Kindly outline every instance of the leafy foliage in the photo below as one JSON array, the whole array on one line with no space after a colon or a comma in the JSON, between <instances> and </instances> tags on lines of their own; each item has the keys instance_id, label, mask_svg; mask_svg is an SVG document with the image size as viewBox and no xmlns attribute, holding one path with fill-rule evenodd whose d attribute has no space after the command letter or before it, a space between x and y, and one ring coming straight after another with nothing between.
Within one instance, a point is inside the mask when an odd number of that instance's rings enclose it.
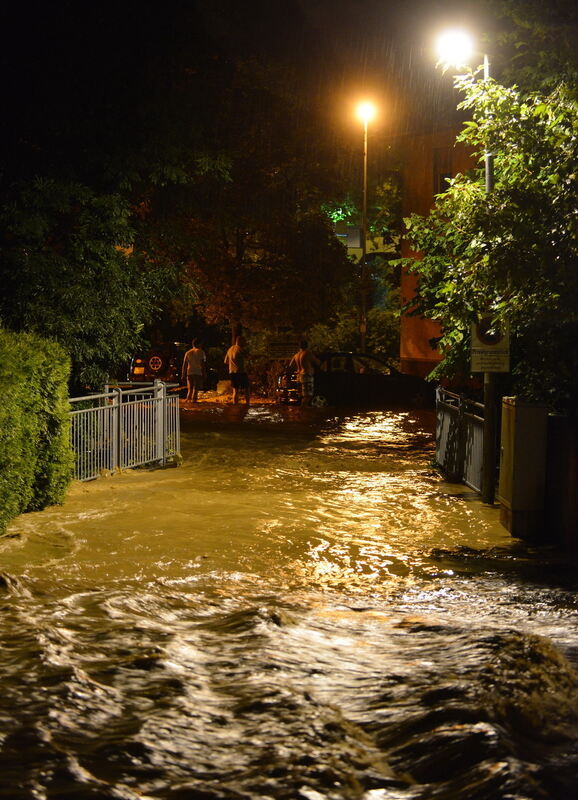
<instances>
[{"instance_id":1,"label":"leafy foliage","mask_svg":"<svg viewBox=\"0 0 578 800\"><path fill-rule=\"evenodd\" d=\"M497 23L492 34L488 36L490 53L495 54L501 82L507 85L515 84L525 91L539 91L546 93L553 90L561 82L574 86L578 78L578 8L573 0L552 0L546 3L541 0L485 0L485 5Z\"/></svg>"},{"instance_id":2,"label":"leafy foliage","mask_svg":"<svg viewBox=\"0 0 578 800\"><path fill-rule=\"evenodd\" d=\"M338 314L328 323L319 323L311 327L307 334L310 346L314 351L335 350L355 351L359 350L359 315L357 309L351 307ZM397 362L399 355L399 308L392 304L389 308L373 307L368 312L368 331L366 343L367 352L374 354L390 362Z\"/></svg>"},{"instance_id":3,"label":"leafy foliage","mask_svg":"<svg viewBox=\"0 0 578 800\"><path fill-rule=\"evenodd\" d=\"M373 195L373 203L368 210L369 226L369 236L381 237L388 247L388 252L397 252L399 248L402 227L401 210L401 190L398 173L391 172L382 178L376 186Z\"/></svg>"},{"instance_id":4,"label":"leafy foliage","mask_svg":"<svg viewBox=\"0 0 578 800\"><path fill-rule=\"evenodd\" d=\"M326 216L321 211L324 199L334 191L336 179L327 139L319 134L323 122L307 91L294 92L296 68L289 63L266 67L256 56L240 55L235 59L232 55L207 69L207 80L221 86L220 123L207 146L215 162L226 153L226 171L211 169L193 174L182 185L155 187L144 209L137 243L157 261L163 259L178 265L184 291L208 321L243 325L254 330L271 325L295 324L301 330L323 315L333 306L339 287L352 271L343 248L336 242Z\"/></svg>"},{"instance_id":5,"label":"leafy foliage","mask_svg":"<svg viewBox=\"0 0 578 800\"><path fill-rule=\"evenodd\" d=\"M439 370L446 374L467 369L470 323L488 310L497 321L508 319L514 337L512 390L527 397L544 399L561 408L576 403L576 370L578 355L576 343L568 333L578 322L578 219L576 208L578 181L578 107L574 93L563 83L549 94L527 93L490 81L478 81L472 73L456 78L456 86L466 94L461 106L472 114L459 139L472 146L481 162L484 150L494 153L496 181L492 193L486 194L481 180L482 170L475 176L457 176L446 193L440 195L429 217L413 216L405 221L413 248L424 255L420 261L405 259L405 263L420 276L416 310L442 322L443 332L440 345L446 357Z\"/></svg>"},{"instance_id":6,"label":"leafy foliage","mask_svg":"<svg viewBox=\"0 0 578 800\"><path fill-rule=\"evenodd\" d=\"M69 426L68 381L70 364L62 349L56 344L31 334L17 334L0 329L0 389L3 399L0 409L0 534L11 519L21 512L41 509L47 505L62 502L72 475L72 454L69 441Z\"/></svg>"},{"instance_id":7,"label":"leafy foliage","mask_svg":"<svg viewBox=\"0 0 578 800\"><path fill-rule=\"evenodd\" d=\"M192 265L192 271L201 289L201 305L209 321L218 322L225 318L255 330L265 327L289 326L302 330L316 321L324 318L340 297L340 288L351 275L351 266L344 249L323 217L313 213L287 219L282 229L275 221L257 231L237 234L233 241L227 240L228 247L210 259L200 259Z\"/></svg>"},{"instance_id":8,"label":"leafy foliage","mask_svg":"<svg viewBox=\"0 0 578 800\"><path fill-rule=\"evenodd\" d=\"M136 344L140 323L154 309L155 285L150 272L130 251L132 233L127 204L120 196L98 193L84 185L39 178L13 194L11 203L1 211L0 220L2 224L0 278L4 289L0 303L0 319L14 330L34 331L58 341L71 356L76 385L98 386ZM154 279L159 280L158 269Z\"/></svg>"},{"instance_id":9,"label":"leafy foliage","mask_svg":"<svg viewBox=\"0 0 578 800\"><path fill-rule=\"evenodd\" d=\"M400 301L398 288L400 279L398 260L402 226L401 211L401 192L398 173L389 172L380 175L369 191L372 201L368 209L368 238L377 249L367 255L370 291L366 341L366 350L389 361L396 361L399 357L399 330ZM357 350L360 345L359 322L359 298L361 265L358 261L342 296L343 300L329 318L312 326L307 335L314 349ZM361 213L359 205L348 194L343 201L324 204L324 211L332 220L344 222L353 225L359 224Z\"/></svg>"},{"instance_id":10,"label":"leafy foliage","mask_svg":"<svg viewBox=\"0 0 578 800\"><path fill-rule=\"evenodd\" d=\"M399 245L400 233L402 225L401 214L401 190L399 182L399 173L390 171L385 176L381 174L376 182L368 186L368 195L371 201L368 207L368 236L375 238L379 237L389 244ZM356 198L349 192L339 200L330 200L322 204L322 210L333 223L345 223L351 226L359 226L361 222L361 198Z\"/></svg>"},{"instance_id":11,"label":"leafy foliage","mask_svg":"<svg viewBox=\"0 0 578 800\"><path fill-rule=\"evenodd\" d=\"M369 265L372 293L367 322L366 351L391 362L396 362L399 357L400 333L400 322L399 272L395 259L390 259L387 253L371 260ZM359 350L360 342L358 290L359 284L352 279L343 294L341 302L336 310L329 318L310 327L306 334L311 347L318 352L325 350L337 350L354 351ZM389 245L390 253L395 256L395 245Z\"/></svg>"}]
</instances>

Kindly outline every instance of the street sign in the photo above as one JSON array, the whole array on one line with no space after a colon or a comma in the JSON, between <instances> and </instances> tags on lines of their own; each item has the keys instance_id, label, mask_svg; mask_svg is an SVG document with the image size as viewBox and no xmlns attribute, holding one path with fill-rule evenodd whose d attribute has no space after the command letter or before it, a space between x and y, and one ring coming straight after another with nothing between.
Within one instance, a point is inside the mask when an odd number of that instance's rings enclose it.
<instances>
[{"instance_id":1,"label":"street sign","mask_svg":"<svg viewBox=\"0 0 578 800\"><path fill-rule=\"evenodd\" d=\"M345 244L347 248L354 248L358 249L362 247L361 236L361 228L345 225L344 223L338 222L335 226L335 232L337 237Z\"/></svg>"},{"instance_id":2,"label":"street sign","mask_svg":"<svg viewBox=\"0 0 578 800\"><path fill-rule=\"evenodd\" d=\"M496 373L510 372L509 325L504 322L493 324L491 315L481 317L477 323L473 323L471 327L471 372Z\"/></svg>"}]
</instances>

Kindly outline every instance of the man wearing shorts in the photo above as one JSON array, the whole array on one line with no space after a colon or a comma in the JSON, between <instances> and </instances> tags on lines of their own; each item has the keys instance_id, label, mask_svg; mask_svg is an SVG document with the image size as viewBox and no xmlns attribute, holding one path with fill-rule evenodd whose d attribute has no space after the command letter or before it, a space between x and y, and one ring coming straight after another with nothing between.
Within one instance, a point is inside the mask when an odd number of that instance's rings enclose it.
<instances>
[{"instance_id":1,"label":"man wearing shorts","mask_svg":"<svg viewBox=\"0 0 578 800\"><path fill-rule=\"evenodd\" d=\"M194 403L197 402L198 392L203 387L203 380L206 370L206 357L204 351L199 347L199 343L197 339L193 339L191 348L185 354L183 361L182 372L181 377L183 381L186 377L188 389L185 404L190 402Z\"/></svg>"},{"instance_id":2,"label":"man wearing shorts","mask_svg":"<svg viewBox=\"0 0 578 800\"><path fill-rule=\"evenodd\" d=\"M315 366L319 366L320 363L316 356L308 349L308 342L304 339L300 341L300 349L292 358L288 367L294 367L297 372L297 380L301 385L302 401L302 405L310 405L314 387L314 374Z\"/></svg>"},{"instance_id":3,"label":"man wearing shorts","mask_svg":"<svg viewBox=\"0 0 578 800\"><path fill-rule=\"evenodd\" d=\"M228 367L229 376L233 389L233 403L238 403L239 395L239 390L243 391L247 404L250 404L250 388L248 376L245 363L246 351L243 337L239 336L235 338L235 342L228 350L225 357L224 362Z\"/></svg>"}]
</instances>

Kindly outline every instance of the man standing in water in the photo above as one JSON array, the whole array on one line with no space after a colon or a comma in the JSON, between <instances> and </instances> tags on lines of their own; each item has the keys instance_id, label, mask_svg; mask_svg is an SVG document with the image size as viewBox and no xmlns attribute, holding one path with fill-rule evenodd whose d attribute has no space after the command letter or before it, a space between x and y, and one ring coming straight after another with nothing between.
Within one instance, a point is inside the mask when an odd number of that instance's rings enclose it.
<instances>
[{"instance_id":1,"label":"man standing in water","mask_svg":"<svg viewBox=\"0 0 578 800\"><path fill-rule=\"evenodd\" d=\"M191 348L185 354L183 361L181 379L184 380L186 376L188 390L185 404L197 402L198 392L202 388L203 380L206 370L206 357L204 351L199 347L199 343L197 339L193 339Z\"/></svg>"},{"instance_id":2,"label":"man standing in water","mask_svg":"<svg viewBox=\"0 0 578 800\"><path fill-rule=\"evenodd\" d=\"M297 379L301 386L302 405L306 406L310 405L314 389L314 369L321 364L316 356L308 349L308 343L304 338L300 342L300 350L290 359L289 368L294 367L297 372Z\"/></svg>"},{"instance_id":3,"label":"man standing in water","mask_svg":"<svg viewBox=\"0 0 578 800\"><path fill-rule=\"evenodd\" d=\"M250 386L245 364L246 352L244 340L242 336L237 336L234 343L228 350L225 357L224 362L228 367L229 376L233 389L233 403L237 405L239 397L239 390L243 391L248 406L250 403Z\"/></svg>"}]
</instances>

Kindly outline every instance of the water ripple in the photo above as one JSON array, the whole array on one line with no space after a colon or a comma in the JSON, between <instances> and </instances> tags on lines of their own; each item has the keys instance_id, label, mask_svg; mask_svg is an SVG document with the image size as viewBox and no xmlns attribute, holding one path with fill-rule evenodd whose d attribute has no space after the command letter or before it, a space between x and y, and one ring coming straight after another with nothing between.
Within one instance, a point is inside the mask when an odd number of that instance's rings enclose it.
<instances>
[{"instance_id":1,"label":"water ripple","mask_svg":"<svg viewBox=\"0 0 578 800\"><path fill-rule=\"evenodd\" d=\"M575 566L556 554L514 543L499 525L496 512L478 503L461 488L444 484L432 469L432 418L402 411L341 416L252 407L244 412L203 413L185 423L183 467L169 471L128 473L73 489L64 506L17 519L1 544L0 624L0 797L12 800L84 799L217 800L538 800L572 798L578 771L578 608Z\"/></svg>"}]
</instances>

